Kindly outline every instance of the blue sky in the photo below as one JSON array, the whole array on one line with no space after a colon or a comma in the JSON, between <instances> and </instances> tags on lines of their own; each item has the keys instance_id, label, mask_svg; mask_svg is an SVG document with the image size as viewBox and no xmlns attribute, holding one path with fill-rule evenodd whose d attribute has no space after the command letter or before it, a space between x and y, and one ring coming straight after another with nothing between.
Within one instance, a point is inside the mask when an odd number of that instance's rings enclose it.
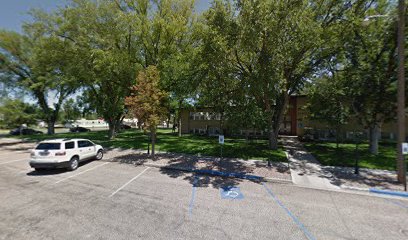
<instances>
[{"instance_id":1,"label":"blue sky","mask_svg":"<svg viewBox=\"0 0 408 240\"><path fill-rule=\"evenodd\" d=\"M67 1L65 0L0 0L0 28L17 31L21 32L21 26L22 22L31 20L27 14L27 11L32 8L40 8L44 9L48 11L55 9L59 6L64 6ZM204 10L208 8L210 0L196 0L196 6L198 11Z\"/></svg>"}]
</instances>

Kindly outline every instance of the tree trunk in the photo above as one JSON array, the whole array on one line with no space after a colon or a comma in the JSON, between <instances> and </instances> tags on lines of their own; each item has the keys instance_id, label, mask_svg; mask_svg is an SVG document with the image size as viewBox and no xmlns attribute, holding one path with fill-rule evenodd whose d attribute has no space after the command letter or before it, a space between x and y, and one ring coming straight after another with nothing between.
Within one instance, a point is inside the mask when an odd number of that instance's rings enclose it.
<instances>
[{"instance_id":1,"label":"tree trunk","mask_svg":"<svg viewBox=\"0 0 408 240\"><path fill-rule=\"evenodd\" d=\"M377 155L378 153L378 148L380 136L380 128L378 124L373 125L375 126L370 126L369 129L369 152L372 154Z\"/></svg>"},{"instance_id":2,"label":"tree trunk","mask_svg":"<svg viewBox=\"0 0 408 240\"><path fill-rule=\"evenodd\" d=\"M283 93L282 91L280 98L277 102L276 107L275 105L275 110L269 120L269 127L270 125L269 134L269 148L272 150L277 150L278 148L278 136L280 128L280 126L283 120L285 111L289 102L289 97L288 93L284 91Z\"/></svg>"},{"instance_id":3,"label":"tree trunk","mask_svg":"<svg viewBox=\"0 0 408 240\"><path fill-rule=\"evenodd\" d=\"M155 149L156 135L156 131L154 130L152 131L151 132L151 146L152 144L151 152L152 158L155 159Z\"/></svg>"},{"instance_id":4,"label":"tree trunk","mask_svg":"<svg viewBox=\"0 0 408 240\"><path fill-rule=\"evenodd\" d=\"M339 149L340 140L341 130L340 126L337 126L336 131L336 149Z\"/></svg>"},{"instance_id":5,"label":"tree trunk","mask_svg":"<svg viewBox=\"0 0 408 240\"><path fill-rule=\"evenodd\" d=\"M116 128L115 130L116 127L114 123L110 121L108 121L109 130L108 133L108 139L111 140L115 138L115 132Z\"/></svg>"},{"instance_id":6,"label":"tree trunk","mask_svg":"<svg viewBox=\"0 0 408 240\"><path fill-rule=\"evenodd\" d=\"M108 123L109 128L108 135L109 140L110 140L114 139L117 133L117 130L120 129L120 125L122 121L121 120L121 116L117 116L116 118L111 118L107 121Z\"/></svg>"},{"instance_id":7,"label":"tree trunk","mask_svg":"<svg viewBox=\"0 0 408 240\"><path fill-rule=\"evenodd\" d=\"M271 150L277 150L278 148L278 132L272 129L269 132L269 146Z\"/></svg>"},{"instance_id":8,"label":"tree trunk","mask_svg":"<svg viewBox=\"0 0 408 240\"><path fill-rule=\"evenodd\" d=\"M48 124L47 129L47 133L48 135L52 135L55 134L55 120L48 120L47 123Z\"/></svg>"}]
</instances>

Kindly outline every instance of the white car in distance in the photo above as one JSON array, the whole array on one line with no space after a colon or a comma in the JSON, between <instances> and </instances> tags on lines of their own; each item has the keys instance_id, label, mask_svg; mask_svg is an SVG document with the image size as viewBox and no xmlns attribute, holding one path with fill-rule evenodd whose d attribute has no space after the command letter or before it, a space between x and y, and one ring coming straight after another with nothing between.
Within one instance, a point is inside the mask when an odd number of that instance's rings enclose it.
<instances>
[{"instance_id":1,"label":"white car in distance","mask_svg":"<svg viewBox=\"0 0 408 240\"><path fill-rule=\"evenodd\" d=\"M31 152L31 158L29 163L31 167L38 171L38 170L54 168L66 168L72 171L78 168L80 162L87 160L93 159L100 160L103 158L103 147L100 145L98 145L87 139L57 139L53 140L46 140L39 143Z\"/></svg>"}]
</instances>

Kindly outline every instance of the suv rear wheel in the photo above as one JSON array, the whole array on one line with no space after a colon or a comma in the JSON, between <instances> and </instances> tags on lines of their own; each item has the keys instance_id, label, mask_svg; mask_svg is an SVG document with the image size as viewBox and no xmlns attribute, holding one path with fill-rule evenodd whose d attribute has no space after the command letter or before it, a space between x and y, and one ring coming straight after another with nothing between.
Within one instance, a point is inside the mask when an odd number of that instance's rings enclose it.
<instances>
[{"instance_id":1,"label":"suv rear wheel","mask_svg":"<svg viewBox=\"0 0 408 240\"><path fill-rule=\"evenodd\" d=\"M79 158L75 156L73 157L72 157L69 163L69 165L68 169L71 171L73 171L77 169L79 164Z\"/></svg>"}]
</instances>

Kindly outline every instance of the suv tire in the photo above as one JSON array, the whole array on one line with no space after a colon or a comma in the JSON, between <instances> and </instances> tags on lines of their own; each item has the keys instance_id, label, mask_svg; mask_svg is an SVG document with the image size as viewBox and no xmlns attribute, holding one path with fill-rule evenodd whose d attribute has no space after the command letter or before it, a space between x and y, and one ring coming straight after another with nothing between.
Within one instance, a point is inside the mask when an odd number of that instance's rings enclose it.
<instances>
[{"instance_id":1,"label":"suv tire","mask_svg":"<svg viewBox=\"0 0 408 240\"><path fill-rule=\"evenodd\" d=\"M73 156L69 162L68 170L73 171L77 169L79 164L79 158L75 156L74 157Z\"/></svg>"},{"instance_id":2,"label":"suv tire","mask_svg":"<svg viewBox=\"0 0 408 240\"><path fill-rule=\"evenodd\" d=\"M103 157L103 150L98 150L98 151L95 157L96 160L101 160Z\"/></svg>"}]
</instances>

